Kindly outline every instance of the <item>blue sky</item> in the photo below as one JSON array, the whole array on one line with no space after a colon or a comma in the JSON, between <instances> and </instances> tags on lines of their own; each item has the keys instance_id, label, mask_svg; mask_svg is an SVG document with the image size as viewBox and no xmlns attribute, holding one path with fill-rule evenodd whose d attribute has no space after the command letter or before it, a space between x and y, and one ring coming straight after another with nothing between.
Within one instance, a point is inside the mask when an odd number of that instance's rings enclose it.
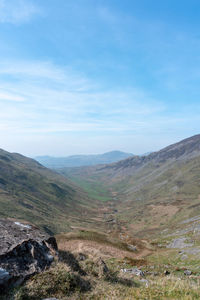
<instances>
[{"instance_id":1,"label":"blue sky","mask_svg":"<svg viewBox=\"0 0 200 300\"><path fill-rule=\"evenodd\" d=\"M159 149L184 138L200 133L200 4L199 0L167 0L163 1L157 0L58 0L0 0L0 147L6 150L32 156L47 154L57 156L77 154L100 153L116 149L137 154Z\"/></svg>"}]
</instances>

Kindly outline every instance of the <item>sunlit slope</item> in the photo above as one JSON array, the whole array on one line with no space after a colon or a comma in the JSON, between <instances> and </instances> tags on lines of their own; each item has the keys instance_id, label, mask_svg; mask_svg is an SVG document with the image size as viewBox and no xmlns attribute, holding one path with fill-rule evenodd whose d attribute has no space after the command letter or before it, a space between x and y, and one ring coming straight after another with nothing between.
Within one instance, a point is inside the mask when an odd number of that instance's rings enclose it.
<instances>
[{"instance_id":1,"label":"sunlit slope","mask_svg":"<svg viewBox=\"0 0 200 300\"><path fill-rule=\"evenodd\" d=\"M90 218L97 203L89 198L86 193L67 179L60 175L42 166L34 160L25 157L19 154L12 154L3 150L0 150L0 217L6 217L19 218L33 222L35 224L55 232L67 231L70 230L70 225L80 225Z\"/></svg>"},{"instance_id":2,"label":"sunlit slope","mask_svg":"<svg viewBox=\"0 0 200 300\"><path fill-rule=\"evenodd\" d=\"M142 157L134 157L123 160L117 163L101 166L71 169L64 169L62 172L77 182L80 181L86 185L88 182L95 187L95 184L102 185L116 203L119 219L126 222L133 231L145 231L162 227L169 223L175 224L184 217L192 216L200 212L200 205L199 201L200 189L200 134L165 148L158 152L151 153L150 155Z\"/></svg>"}]
</instances>

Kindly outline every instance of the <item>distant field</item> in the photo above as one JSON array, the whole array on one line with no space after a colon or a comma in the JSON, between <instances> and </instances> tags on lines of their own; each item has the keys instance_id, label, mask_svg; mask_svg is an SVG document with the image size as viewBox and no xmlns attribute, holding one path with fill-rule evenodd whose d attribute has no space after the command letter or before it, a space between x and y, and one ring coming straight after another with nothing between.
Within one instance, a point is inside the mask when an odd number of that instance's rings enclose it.
<instances>
[{"instance_id":1,"label":"distant field","mask_svg":"<svg viewBox=\"0 0 200 300\"><path fill-rule=\"evenodd\" d=\"M84 179L79 177L71 176L72 177L67 177L70 179L80 187L87 193L90 198L93 198L97 200L105 202L110 201L112 200L112 196L109 190L107 189L106 188L104 184L98 181L89 179Z\"/></svg>"}]
</instances>

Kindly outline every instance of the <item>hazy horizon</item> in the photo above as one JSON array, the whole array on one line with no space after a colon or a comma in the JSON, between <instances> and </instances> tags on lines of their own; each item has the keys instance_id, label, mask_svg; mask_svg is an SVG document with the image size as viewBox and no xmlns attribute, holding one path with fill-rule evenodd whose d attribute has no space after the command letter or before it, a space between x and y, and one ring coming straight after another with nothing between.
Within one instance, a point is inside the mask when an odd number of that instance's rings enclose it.
<instances>
[{"instance_id":1,"label":"hazy horizon","mask_svg":"<svg viewBox=\"0 0 200 300\"><path fill-rule=\"evenodd\" d=\"M31 157L46 155L59 157L80 154L98 154L116 150L138 154L155 151L186 138L199 133L200 109L200 71L200 54L199 18L200 4L197 0L176 2L171 0L164 1L100 0L55 1L25 0L0 0L0 130L1 148L11 152L18 152Z\"/></svg>"}]
</instances>

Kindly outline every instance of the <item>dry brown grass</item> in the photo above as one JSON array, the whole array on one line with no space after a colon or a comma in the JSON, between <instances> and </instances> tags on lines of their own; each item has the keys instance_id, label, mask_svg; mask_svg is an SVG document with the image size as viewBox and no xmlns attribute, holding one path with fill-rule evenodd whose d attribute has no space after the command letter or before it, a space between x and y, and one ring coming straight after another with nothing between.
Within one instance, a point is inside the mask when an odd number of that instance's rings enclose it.
<instances>
[{"instance_id":1,"label":"dry brown grass","mask_svg":"<svg viewBox=\"0 0 200 300\"><path fill-rule=\"evenodd\" d=\"M112 237L108 235L106 235L99 233L90 231L85 231L86 235L85 236L83 230L80 235L80 232L69 234L63 234L57 236L57 240L59 249L63 251L69 251L76 255L76 254L81 253L85 253L88 257L95 258L101 257L104 259L106 259L114 257L120 259L127 257L131 259L139 259L153 252L145 246L144 243L138 240L127 237L125 241L125 238L123 241ZM134 252L129 250L128 245L135 245L138 250Z\"/></svg>"}]
</instances>

